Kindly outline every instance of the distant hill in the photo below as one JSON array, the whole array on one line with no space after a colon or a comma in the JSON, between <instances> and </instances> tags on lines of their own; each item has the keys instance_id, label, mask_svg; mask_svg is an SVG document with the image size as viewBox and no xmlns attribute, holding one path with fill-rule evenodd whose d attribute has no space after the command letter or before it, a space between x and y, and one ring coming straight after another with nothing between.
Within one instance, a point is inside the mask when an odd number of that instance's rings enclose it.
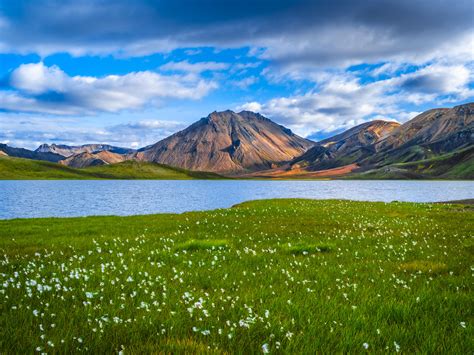
<instances>
[{"instance_id":1,"label":"distant hill","mask_svg":"<svg viewBox=\"0 0 474 355\"><path fill-rule=\"evenodd\" d=\"M223 112L214 112L183 130L153 145L140 150L135 156L139 160L155 162L197 171L210 171L231 174L262 169L266 169L299 156L315 143L298 136L286 128L273 122L262 115L247 111L236 113L232 111Z\"/></svg>"},{"instance_id":2,"label":"distant hill","mask_svg":"<svg viewBox=\"0 0 474 355\"><path fill-rule=\"evenodd\" d=\"M103 151L107 151L118 154L130 154L136 151L135 150L126 148L117 147L105 144L88 144L77 146L60 145L52 144L43 144L34 151L40 153L52 153L60 155L64 157L68 157L79 154L84 153L95 153Z\"/></svg>"},{"instance_id":3,"label":"distant hill","mask_svg":"<svg viewBox=\"0 0 474 355\"><path fill-rule=\"evenodd\" d=\"M218 175L213 173L199 172L194 172L153 163L144 162L128 161L116 164L110 165L91 167L83 169L76 169L66 166L50 162L0 156L0 180L13 179L168 179L172 180L195 179L215 179L222 178Z\"/></svg>"},{"instance_id":4,"label":"distant hill","mask_svg":"<svg viewBox=\"0 0 474 355\"><path fill-rule=\"evenodd\" d=\"M0 155L5 156L15 157L22 158L37 160L48 161L53 162L57 162L65 158L61 155L49 152L37 152L22 148L14 148L9 146L5 144L0 144Z\"/></svg>"},{"instance_id":5,"label":"distant hill","mask_svg":"<svg viewBox=\"0 0 474 355\"><path fill-rule=\"evenodd\" d=\"M291 169L304 168L309 171L313 171L329 169L359 162L375 153L375 144L386 137L397 128L401 125L396 122L378 120L364 123L335 136L319 142L313 147L299 157L293 159L290 163Z\"/></svg>"},{"instance_id":6,"label":"distant hill","mask_svg":"<svg viewBox=\"0 0 474 355\"><path fill-rule=\"evenodd\" d=\"M60 160L60 164L68 166L75 168L81 168L119 163L124 161L128 158L124 155L114 153L105 150L94 153L85 152L73 155L61 161Z\"/></svg>"}]
</instances>

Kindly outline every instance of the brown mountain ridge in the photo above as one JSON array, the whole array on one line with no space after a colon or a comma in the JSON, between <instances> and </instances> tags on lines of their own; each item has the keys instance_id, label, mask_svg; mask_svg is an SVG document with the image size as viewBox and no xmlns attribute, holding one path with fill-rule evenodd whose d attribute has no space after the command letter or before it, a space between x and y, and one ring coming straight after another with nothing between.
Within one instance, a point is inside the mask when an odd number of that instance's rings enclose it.
<instances>
[{"instance_id":1,"label":"brown mountain ridge","mask_svg":"<svg viewBox=\"0 0 474 355\"><path fill-rule=\"evenodd\" d=\"M84 152L71 156L59 162L60 164L68 166L75 168L83 168L91 166L98 166L103 165L114 164L122 162L127 160L127 156L115 153L108 151L104 150L93 153Z\"/></svg>"},{"instance_id":2,"label":"brown mountain ridge","mask_svg":"<svg viewBox=\"0 0 474 355\"><path fill-rule=\"evenodd\" d=\"M247 111L237 113L232 111L224 111L222 112L214 112L183 130L151 146L142 149L135 155L136 159L169 165L191 170L216 172L230 175L257 170L266 169L299 156L311 147L314 143L293 133L291 130L279 125L259 114Z\"/></svg>"}]
</instances>

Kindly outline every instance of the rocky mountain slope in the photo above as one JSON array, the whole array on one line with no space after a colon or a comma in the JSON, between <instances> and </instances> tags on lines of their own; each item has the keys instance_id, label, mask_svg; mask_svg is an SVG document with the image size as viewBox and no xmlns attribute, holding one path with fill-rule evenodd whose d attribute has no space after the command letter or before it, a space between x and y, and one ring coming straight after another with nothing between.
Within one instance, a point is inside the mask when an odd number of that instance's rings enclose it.
<instances>
[{"instance_id":1,"label":"rocky mountain slope","mask_svg":"<svg viewBox=\"0 0 474 355\"><path fill-rule=\"evenodd\" d=\"M104 151L108 151L113 153L122 154L130 154L136 151L132 149L117 147L105 144L87 144L79 146L58 145L54 144L43 144L34 151L40 153L53 153L67 157L83 153L94 153Z\"/></svg>"},{"instance_id":2,"label":"rocky mountain slope","mask_svg":"<svg viewBox=\"0 0 474 355\"><path fill-rule=\"evenodd\" d=\"M185 129L153 145L141 150L135 155L135 159L160 163L196 171L209 171L230 174L262 169L266 169L299 156L315 143L296 135L286 128L273 122L262 115L247 111L236 113L232 111L214 112Z\"/></svg>"},{"instance_id":3,"label":"rocky mountain slope","mask_svg":"<svg viewBox=\"0 0 474 355\"><path fill-rule=\"evenodd\" d=\"M329 169L349 164L357 163L375 153L375 144L389 135L394 130L401 125L396 122L378 120L373 121L361 124L333 137L321 141L301 156L296 158L290 162L291 169L305 168L310 171Z\"/></svg>"},{"instance_id":4,"label":"rocky mountain slope","mask_svg":"<svg viewBox=\"0 0 474 355\"><path fill-rule=\"evenodd\" d=\"M73 155L59 162L60 164L68 166L75 168L81 168L119 163L127 160L127 157L124 155L114 153L105 150L94 153L85 152Z\"/></svg>"},{"instance_id":5,"label":"rocky mountain slope","mask_svg":"<svg viewBox=\"0 0 474 355\"><path fill-rule=\"evenodd\" d=\"M0 154L12 157L15 157L36 160L40 160L44 161L57 162L65 158L61 155L50 152L37 152L22 148L17 148L11 147L5 144L0 144Z\"/></svg>"},{"instance_id":6,"label":"rocky mountain slope","mask_svg":"<svg viewBox=\"0 0 474 355\"><path fill-rule=\"evenodd\" d=\"M474 102L454 107L450 109L446 108L434 109L425 112L417 116L399 127L386 137L375 144L375 150L378 153L366 162L377 165L398 162L407 162L431 158L437 155L450 152L474 144Z\"/></svg>"}]
</instances>

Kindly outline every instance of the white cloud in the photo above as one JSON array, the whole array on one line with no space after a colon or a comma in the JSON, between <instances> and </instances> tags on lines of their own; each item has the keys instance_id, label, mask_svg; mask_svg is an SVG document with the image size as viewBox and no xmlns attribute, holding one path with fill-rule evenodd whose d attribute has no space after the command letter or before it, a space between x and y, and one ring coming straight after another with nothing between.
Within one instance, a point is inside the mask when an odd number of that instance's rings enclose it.
<instances>
[{"instance_id":1,"label":"white cloud","mask_svg":"<svg viewBox=\"0 0 474 355\"><path fill-rule=\"evenodd\" d=\"M227 69L230 65L228 63L208 62L203 62L191 63L186 60L178 62L170 62L165 64L160 67L161 70L166 71L173 71L186 72L198 74L207 71L219 71Z\"/></svg>"},{"instance_id":2,"label":"white cloud","mask_svg":"<svg viewBox=\"0 0 474 355\"><path fill-rule=\"evenodd\" d=\"M233 80L229 83L243 90L248 89L250 85L251 86L255 84L259 81L259 78L254 76L250 76L237 80Z\"/></svg>"},{"instance_id":3,"label":"white cloud","mask_svg":"<svg viewBox=\"0 0 474 355\"><path fill-rule=\"evenodd\" d=\"M0 116L0 141L10 142L8 144L15 147L25 147L29 149L36 149L40 144L47 143L78 145L89 143L102 143L126 147L140 148L154 143L184 128L185 124L175 121L144 119L133 122L99 127L80 124L82 119L72 117L52 116L32 116L28 114L9 113Z\"/></svg>"},{"instance_id":4,"label":"white cloud","mask_svg":"<svg viewBox=\"0 0 474 355\"><path fill-rule=\"evenodd\" d=\"M295 95L274 98L266 102L248 102L236 108L260 112L282 124L287 125L297 133L304 136L309 136L318 132L329 132L342 129L346 129L366 121L374 119L388 119L403 122L414 117L419 111L408 111L403 108L407 104L430 104L432 108L445 103L455 102L474 96L473 90L469 89L470 75L469 69L462 65L447 65L434 63L417 71L388 79L364 83L353 73L343 72L336 73L318 72L317 90L311 91L301 95Z\"/></svg>"},{"instance_id":5,"label":"white cloud","mask_svg":"<svg viewBox=\"0 0 474 355\"><path fill-rule=\"evenodd\" d=\"M109 75L101 78L85 76L69 76L56 66L48 67L43 62L31 64L23 64L11 73L11 87L17 91L0 91L0 108L15 111L61 114L92 114L98 112L117 112L122 110L137 109L147 105L158 105L162 99L189 99L196 100L201 98L217 87L217 82L203 79L196 75L163 75L149 71L134 72L124 75Z\"/></svg>"},{"instance_id":6,"label":"white cloud","mask_svg":"<svg viewBox=\"0 0 474 355\"><path fill-rule=\"evenodd\" d=\"M400 84L404 90L438 95L447 94L458 94L462 96L468 94L467 87L470 80L470 71L463 65L443 65L435 64L423 68L413 73L405 74L393 81L401 82Z\"/></svg>"},{"instance_id":7,"label":"white cloud","mask_svg":"<svg viewBox=\"0 0 474 355\"><path fill-rule=\"evenodd\" d=\"M17 89L22 90L28 93L39 94L49 91L63 92L65 90L66 82L68 78L64 72L56 66L47 67L41 61L40 63L26 64L21 65L11 74L10 81L11 85Z\"/></svg>"},{"instance_id":8,"label":"white cloud","mask_svg":"<svg viewBox=\"0 0 474 355\"><path fill-rule=\"evenodd\" d=\"M236 108L236 111L241 111L243 110L255 112L263 112L263 109L262 104L259 103L254 101L255 102L248 102L241 105Z\"/></svg>"}]
</instances>

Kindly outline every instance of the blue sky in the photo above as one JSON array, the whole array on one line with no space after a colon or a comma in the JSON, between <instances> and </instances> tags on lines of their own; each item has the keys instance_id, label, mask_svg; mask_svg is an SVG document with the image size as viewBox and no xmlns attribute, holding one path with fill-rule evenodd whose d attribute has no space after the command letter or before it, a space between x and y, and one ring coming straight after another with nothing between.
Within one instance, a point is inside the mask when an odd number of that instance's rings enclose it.
<instances>
[{"instance_id":1,"label":"blue sky","mask_svg":"<svg viewBox=\"0 0 474 355\"><path fill-rule=\"evenodd\" d=\"M449 107L472 100L474 96L473 71L474 62L473 13L472 1L347 1L272 1L268 0L240 1L183 0L109 1L0 0L0 141L14 146L34 148L43 143L83 144L88 143L106 143L130 147L141 147L157 141L214 111L230 109L257 111L303 136L318 140L371 119L386 119L404 122L428 108Z\"/></svg>"}]
</instances>

